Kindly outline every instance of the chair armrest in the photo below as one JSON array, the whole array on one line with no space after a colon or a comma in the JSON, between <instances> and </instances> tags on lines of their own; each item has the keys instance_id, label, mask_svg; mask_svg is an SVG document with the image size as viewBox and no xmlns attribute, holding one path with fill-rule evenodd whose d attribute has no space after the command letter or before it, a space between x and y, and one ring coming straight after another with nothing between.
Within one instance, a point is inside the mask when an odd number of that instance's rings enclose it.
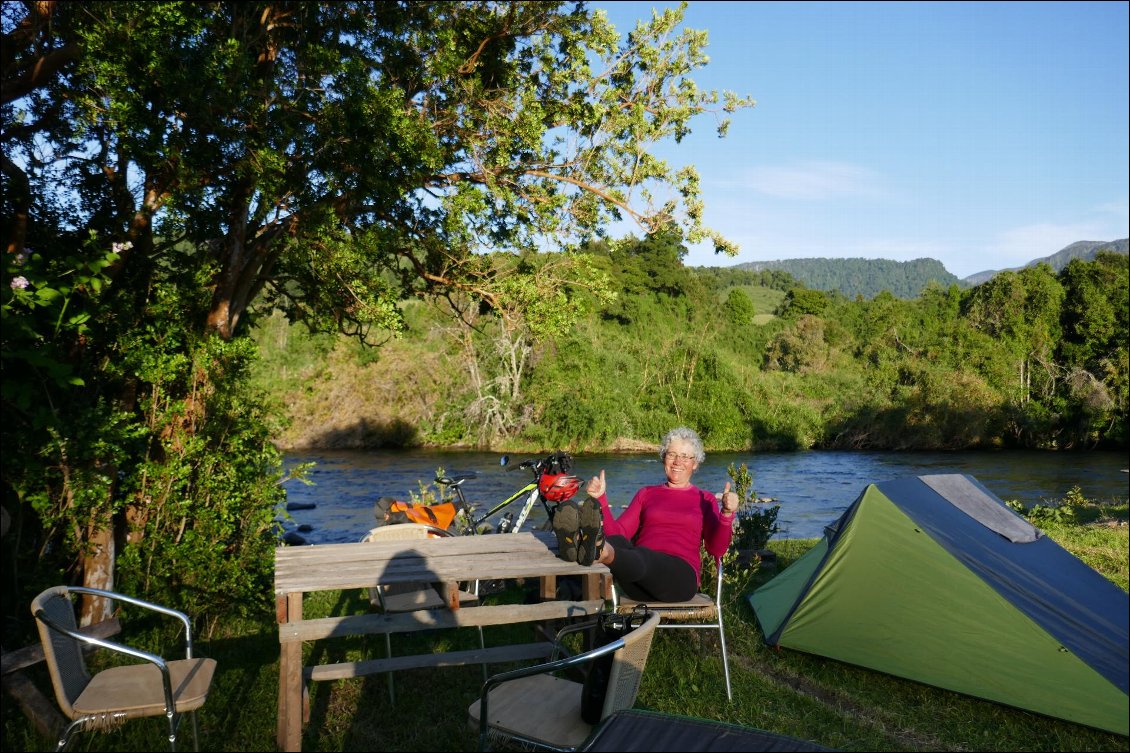
<instances>
[{"instance_id":1,"label":"chair armrest","mask_svg":"<svg viewBox=\"0 0 1130 753\"><path fill-rule=\"evenodd\" d=\"M553 672L589 662L614 652L624 647L626 641L621 637L607 644L586 652L553 661L501 673L488 677L482 686L480 696L479 722L480 730L480 750L487 736L489 728L489 692L498 685L525 677ZM573 632L578 626L568 626L558 633L559 637L564 632Z\"/></svg>"},{"instance_id":2,"label":"chair armrest","mask_svg":"<svg viewBox=\"0 0 1130 753\"><path fill-rule=\"evenodd\" d=\"M130 656L156 665L161 673L165 699L166 712L174 708L170 673L166 661L158 655L128 646L62 627L48 618L43 610L39 610L34 616L51 629L81 643L92 645L114 652Z\"/></svg>"},{"instance_id":3,"label":"chair armrest","mask_svg":"<svg viewBox=\"0 0 1130 753\"><path fill-rule=\"evenodd\" d=\"M182 622L185 630L186 652L186 659L192 659L192 647L191 622L185 613L133 597L101 589L77 586L72 586L67 589L72 592L95 595L126 603L176 618Z\"/></svg>"},{"instance_id":4,"label":"chair armrest","mask_svg":"<svg viewBox=\"0 0 1130 753\"><path fill-rule=\"evenodd\" d=\"M554 662L559 654L567 653L563 644L562 639L569 634L589 629L595 627L597 619L589 619L567 625L559 630L555 636L553 650L550 656L550 660Z\"/></svg>"}]
</instances>

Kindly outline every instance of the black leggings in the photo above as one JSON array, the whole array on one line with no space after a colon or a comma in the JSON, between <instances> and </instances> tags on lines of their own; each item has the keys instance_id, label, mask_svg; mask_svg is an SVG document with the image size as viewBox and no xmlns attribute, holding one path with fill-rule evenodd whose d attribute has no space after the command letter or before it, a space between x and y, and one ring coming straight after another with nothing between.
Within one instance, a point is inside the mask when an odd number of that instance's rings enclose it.
<instances>
[{"instance_id":1,"label":"black leggings","mask_svg":"<svg viewBox=\"0 0 1130 753\"><path fill-rule=\"evenodd\" d=\"M689 600L697 593L698 587L695 571L687 562L676 556L643 547L638 547L624 536L612 535L607 538L615 553L612 563L608 565L621 591L630 598L637 601L674 602Z\"/></svg>"}]
</instances>

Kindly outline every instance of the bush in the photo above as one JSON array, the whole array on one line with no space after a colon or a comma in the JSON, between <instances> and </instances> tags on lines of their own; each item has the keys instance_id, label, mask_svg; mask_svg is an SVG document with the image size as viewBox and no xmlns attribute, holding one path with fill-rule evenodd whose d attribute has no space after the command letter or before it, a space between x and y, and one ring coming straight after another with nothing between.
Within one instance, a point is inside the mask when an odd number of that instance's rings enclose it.
<instances>
[{"instance_id":1,"label":"bush","mask_svg":"<svg viewBox=\"0 0 1130 753\"><path fill-rule=\"evenodd\" d=\"M780 507L780 504L770 504L757 498L752 485L752 474L744 463L737 468L731 463L727 470L739 499L739 507L733 545L734 549L758 551L765 549L770 538L780 530L776 523Z\"/></svg>"}]
</instances>

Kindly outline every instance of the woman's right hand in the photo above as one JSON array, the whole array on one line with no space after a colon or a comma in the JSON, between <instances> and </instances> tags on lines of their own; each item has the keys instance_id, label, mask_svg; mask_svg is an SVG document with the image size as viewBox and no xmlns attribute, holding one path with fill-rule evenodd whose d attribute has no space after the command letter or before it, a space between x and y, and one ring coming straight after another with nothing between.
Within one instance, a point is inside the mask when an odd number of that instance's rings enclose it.
<instances>
[{"instance_id":1,"label":"woman's right hand","mask_svg":"<svg viewBox=\"0 0 1130 753\"><path fill-rule=\"evenodd\" d=\"M602 469L598 475L591 478L586 488L586 493L594 498L598 498L605 494L606 490L605 471Z\"/></svg>"}]
</instances>

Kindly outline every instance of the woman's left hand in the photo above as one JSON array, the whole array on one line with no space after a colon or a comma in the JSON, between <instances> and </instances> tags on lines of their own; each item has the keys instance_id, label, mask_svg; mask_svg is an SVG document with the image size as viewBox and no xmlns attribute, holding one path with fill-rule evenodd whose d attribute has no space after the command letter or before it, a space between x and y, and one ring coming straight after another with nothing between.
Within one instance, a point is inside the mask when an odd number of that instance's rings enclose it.
<instances>
[{"instance_id":1,"label":"woman's left hand","mask_svg":"<svg viewBox=\"0 0 1130 753\"><path fill-rule=\"evenodd\" d=\"M598 498L606 493L605 471L602 469L598 475L591 478L587 485L586 492L590 497Z\"/></svg>"},{"instance_id":2,"label":"woman's left hand","mask_svg":"<svg viewBox=\"0 0 1130 753\"><path fill-rule=\"evenodd\" d=\"M737 512L739 505L739 500L738 495L730 490L730 484L728 481L720 497L721 514L726 515L733 515Z\"/></svg>"}]
</instances>

